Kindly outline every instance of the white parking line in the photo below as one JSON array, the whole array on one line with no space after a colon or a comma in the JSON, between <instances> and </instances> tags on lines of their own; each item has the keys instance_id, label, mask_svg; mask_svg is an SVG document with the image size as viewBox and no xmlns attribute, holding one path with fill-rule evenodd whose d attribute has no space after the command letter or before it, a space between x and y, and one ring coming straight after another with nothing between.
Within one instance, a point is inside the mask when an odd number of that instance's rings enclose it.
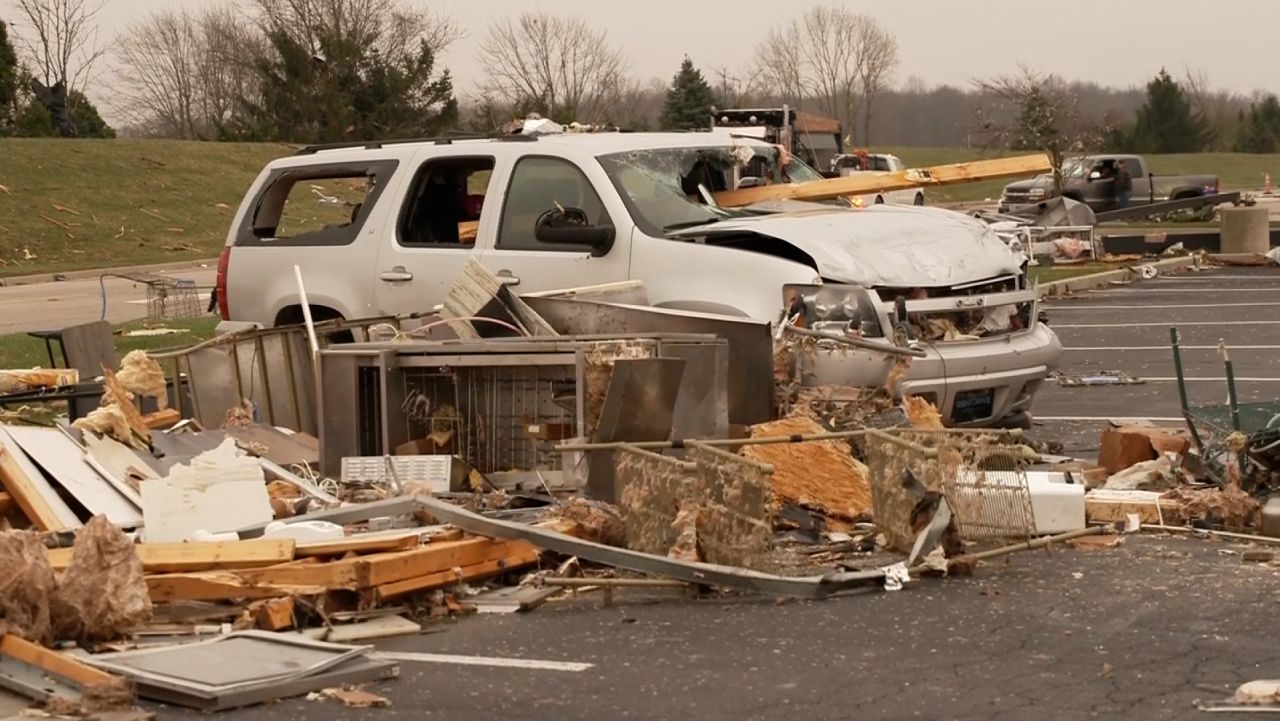
<instances>
[{"instance_id":1,"label":"white parking line","mask_svg":"<svg viewBox=\"0 0 1280 721\"><path fill-rule=\"evenodd\" d=\"M1066 328L1120 328L1153 327L1168 328L1172 326L1178 327L1191 326L1226 326L1249 325L1275 325L1280 324L1280 320L1261 320L1257 321L1170 321L1150 323L1110 323L1088 324L1064 324L1052 323L1049 327L1053 329Z\"/></svg>"},{"instance_id":2,"label":"white parking line","mask_svg":"<svg viewBox=\"0 0 1280 721\"><path fill-rule=\"evenodd\" d=\"M1185 421L1183 417L1129 417L1107 416L1047 416L1033 415L1034 421L1114 421L1122 423L1128 423L1144 421L1156 421L1160 422Z\"/></svg>"},{"instance_id":3,"label":"white parking line","mask_svg":"<svg viewBox=\"0 0 1280 721\"><path fill-rule=\"evenodd\" d=\"M447 663L451 664L561 671L580 672L594 667L593 663L551 661L543 660L443 654L410 652L373 652L368 655L372 658L408 662Z\"/></svg>"},{"instance_id":4,"label":"white parking line","mask_svg":"<svg viewBox=\"0 0 1280 721\"><path fill-rule=\"evenodd\" d=\"M1116 294L1121 295L1127 295L1157 293L1235 293L1280 292L1280 285L1267 287L1231 288L1146 288L1135 289L1125 288L1090 291L1089 296Z\"/></svg>"},{"instance_id":5,"label":"white parking line","mask_svg":"<svg viewBox=\"0 0 1280 721\"><path fill-rule=\"evenodd\" d=\"M1063 351L1152 351L1157 350L1170 352L1171 348L1168 344L1155 346L1097 346L1075 347L1064 347ZM1280 350L1280 345L1227 345L1228 351L1245 350ZM1211 350L1216 351L1220 347L1216 345L1181 345L1180 350Z\"/></svg>"},{"instance_id":6,"label":"white parking line","mask_svg":"<svg viewBox=\"0 0 1280 721\"><path fill-rule=\"evenodd\" d=\"M1280 306L1280 302L1253 302L1249 303L1217 303L1209 305L1203 304L1163 304L1151 305L1137 304L1115 305L1061 305L1041 306L1048 310L1116 310L1139 309L1145 310L1156 309L1178 309L1199 308L1214 309L1226 307L1257 307Z\"/></svg>"}]
</instances>

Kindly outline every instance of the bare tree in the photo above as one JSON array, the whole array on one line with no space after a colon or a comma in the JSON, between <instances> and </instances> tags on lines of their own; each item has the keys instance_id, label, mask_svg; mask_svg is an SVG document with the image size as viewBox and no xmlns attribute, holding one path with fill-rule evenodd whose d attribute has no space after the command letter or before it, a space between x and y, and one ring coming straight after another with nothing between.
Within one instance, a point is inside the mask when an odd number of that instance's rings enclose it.
<instances>
[{"instance_id":1,"label":"bare tree","mask_svg":"<svg viewBox=\"0 0 1280 721\"><path fill-rule=\"evenodd\" d=\"M802 108L807 92L807 79L808 71L807 60L802 49L803 40L799 22L793 21L789 24L771 28L765 39L755 50L755 74L765 86L772 89L771 95L777 96L796 109Z\"/></svg>"},{"instance_id":2,"label":"bare tree","mask_svg":"<svg viewBox=\"0 0 1280 721\"><path fill-rule=\"evenodd\" d=\"M82 91L92 79L95 64L107 51L98 41L97 17L107 0L12 0L23 19L20 46L24 49L34 75L48 88L61 83L68 94L74 91Z\"/></svg>"},{"instance_id":3,"label":"bare tree","mask_svg":"<svg viewBox=\"0 0 1280 721\"><path fill-rule=\"evenodd\" d=\"M864 36L863 27L870 21L866 17L845 9L832 6L816 5L803 15L799 23L803 40L800 46L805 56L810 74L810 85L823 111L829 116L840 120L845 129L852 133L856 123L855 107L858 80L862 75L863 52L859 44Z\"/></svg>"},{"instance_id":4,"label":"bare tree","mask_svg":"<svg viewBox=\"0 0 1280 721\"><path fill-rule=\"evenodd\" d=\"M863 144L870 147L872 125L876 106L875 101L886 88L898 63L898 49L896 40L893 35L881 28L875 20L868 17L860 24L858 40L855 47L859 55L855 64L858 70L863 118Z\"/></svg>"},{"instance_id":5,"label":"bare tree","mask_svg":"<svg viewBox=\"0 0 1280 721\"><path fill-rule=\"evenodd\" d=\"M1185 71L1182 87L1190 99L1196 112L1200 114L1208 124L1213 134L1209 149L1215 151L1228 151L1233 148L1235 137L1239 129L1241 112L1249 109L1249 103L1243 96L1224 89L1214 89L1208 75L1204 70L1193 70L1189 68Z\"/></svg>"},{"instance_id":6,"label":"bare tree","mask_svg":"<svg viewBox=\"0 0 1280 721\"><path fill-rule=\"evenodd\" d=\"M255 82L251 59L262 40L232 9L211 7L198 14L186 8L162 10L128 28L119 40L113 54L116 73L117 109L136 128L167 137L194 138L214 137L231 112L254 92Z\"/></svg>"},{"instance_id":7,"label":"bare tree","mask_svg":"<svg viewBox=\"0 0 1280 721\"><path fill-rule=\"evenodd\" d=\"M1049 157L1052 165L1056 191L1060 193L1063 186L1062 168L1068 157L1086 152L1100 144L1104 129L1091 124L1083 118L1075 89L1057 75L1039 73L1020 65L1018 74L973 81L976 88L1005 107L978 106L977 130L987 148L1042 149Z\"/></svg>"},{"instance_id":8,"label":"bare tree","mask_svg":"<svg viewBox=\"0 0 1280 721\"><path fill-rule=\"evenodd\" d=\"M483 90L516 106L539 107L549 116L563 120L595 121L604 120L609 100L615 97L623 74L621 52L609 44L606 32L594 30L579 17L551 15L543 12L527 12L492 23L479 51L479 60L487 75Z\"/></svg>"},{"instance_id":9,"label":"bare tree","mask_svg":"<svg viewBox=\"0 0 1280 721\"><path fill-rule=\"evenodd\" d=\"M709 74L715 79L714 91L716 95L717 102L721 108L741 107L754 103L757 85L761 76L760 68L755 67L749 68L745 74L738 74L731 71L726 67L722 66L711 69Z\"/></svg>"}]
</instances>

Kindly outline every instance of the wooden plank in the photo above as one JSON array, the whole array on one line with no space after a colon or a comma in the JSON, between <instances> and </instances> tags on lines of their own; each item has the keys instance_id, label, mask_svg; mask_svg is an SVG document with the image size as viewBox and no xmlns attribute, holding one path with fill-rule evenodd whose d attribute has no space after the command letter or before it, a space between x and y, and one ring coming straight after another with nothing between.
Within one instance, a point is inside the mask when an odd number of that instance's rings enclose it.
<instances>
[{"instance_id":1,"label":"wooden plank","mask_svg":"<svg viewBox=\"0 0 1280 721\"><path fill-rule=\"evenodd\" d=\"M79 528L82 524L39 470L34 466L4 429L0 427L0 483L36 529L43 531L55 531Z\"/></svg>"},{"instance_id":2,"label":"wooden plank","mask_svg":"<svg viewBox=\"0 0 1280 721\"><path fill-rule=\"evenodd\" d=\"M131 492L128 496L106 479L86 462L84 448L58 429L32 426L11 426L7 432L37 465L93 515L105 515L114 525L137 526L143 519L140 507L140 495Z\"/></svg>"},{"instance_id":3,"label":"wooden plank","mask_svg":"<svg viewBox=\"0 0 1280 721\"><path fill-rule=\"evenodd\" d=\"M104 365L102 367L104 388L112 394L117 401L117 405L121 410L132 432L150 444L150 431L135 403L129 400L130 395L117 378L114 371Z\"/></svg>"},{"instance_id":4,"label":"wooden plank","mask_svg":"<svg viewBox=\"0 0 1280 721\"><path fill-rule=\"evenodd\" d=\"M190 601L213 601L266 598L293 596L320 596L327 590L321 587L285 585L256 585L245 581L231 572L205 572L203 573L151 575L145 577L152 603L162 603L179 600Z\"/></svg>"},{"instance_id":5,"label":"wooden plank","mask_svg":"<svg viewBox=\"0 0 1280 721\"><path fill-rule=\"evenodd\" d=\"M341 556L350 553L368 553L396 551L417 548L422 544L416 531L406 535L364 537L366 534L352 536L340 541L315 542L302 544L296 547L295 556L303 557Z\"/></svg>"},{"instance_id":6,"label":"wooden plank","mask_svg":"<svg viewBox=\"0 0 1280 721\"><path fill-rule=\"evenodd\" d=\"M17 507L12 496L6 492L0 491L0 516L7 515L13 511ZM1 449L0 453L4 453Z\"/></svg>"},{"instance_id":7,"label":"wooden plank","mask_svg":"<svg viewBox=\"0 0 1280 721\"><path fill-rule=\"evenodd\" d=\"M292 628L294 624L294 600L291 596L255 602L250 608L256 627L263 630L278 631Z\"/></svg>"},{"instance_id":8,"label":"wooden plank","mask_svg":"<svg viewBox=\"0 0 1280 721\"><path fill-rule=\"evenodd\" d=\"M177 409L173 408L163 409L142 416L143 423L149 429L157 429L170 427L181 420L181 414Z\"/></svg>"},{"instance_id":9,"label":"wooden plank","mask_svg":"<svg viewBox=\"0 0 1280 721\"><path fill-rule=\"evenodd\" d=\"M238 571L235 575L250 584L315 586L333 590L339 589L358 590L443 571L484 561L499 555L509 555L514 553L509 543L486 538L470 538L460 541L432 543L413 550L369 555L325 563Z\"/></svg>"},{"instance_id":10,"label":"wooden plank","mask_svg":"<svg viewBox=\"0 0 1280 721\"><path fill-rule=\"evenodd\" d=\"M381 585L374 588L374 598L377 603L381 603L421 591L453 585L465 581L478 580L500 574L506 571L537 563L539 553L536 548L530 546L526 548L517 548L513 554L502 558L488 560L460 568L460 574L457 568L405 580Z\"/></svg>"},{"instance_id":11,"label":"wooden plank","mask_svg":"<svg viewBox=\"0 0 1280 721\"><path fill-rule=\"evenodd\" d=\"M1135 491L1108 491L1104 489L1089 492L1085 498L1086 509L1085 516L1088 521L1096 523L1109 523L1126 522L1129 514L1137 514L1142 524L1179 524L1185 521L1185 509L1181 503L1172 499L1157 498L1157 492Z\"/></svg>"},{"instance_id":12,"label":"wooden plank","mask_svg":"<svg viewBox=\"0 0 1280 721\"><path fill-rule=\"evenodd\" d=\"M139 544L135 546L143 565L144 571L150 573L189 572L209 570L253 568L272 565L292 560L294 556L295 540L290 538L240 541ZM48 556L51 564L55 570L65 570L70 564L74 548L50 549Z\"/></svg>"},{"instance_id":13,"label":"wooden plank","mask_svg":"<svg viewBox=\"0 0 1280 721\"><path fill-rule=\"evenodd\" d=\"M716 202L723 207L738 207L766 201L787 200L817 201L849 196L864 195L912 188L944 185L1012 177L1022 177L1051 171L1052 167L1047 155L1038 154L975 161L899 171L890 173L859 174L796 184L782 184L723 191L714 194Z\"/></svg>"},{"instance_id":14,"label":"wooden plank","mask_svg":"<svg viewBox=\"0 0 1280 721\"><path fill-rule=\"evenodd\" d=\"M0 655L7 656L37 667L56 677L69 680L81 686L103 683L113 683L118 679L111 674L83 663L66 654L56 652L8 633L0 641Z\"/></svg>"}]
</instances>

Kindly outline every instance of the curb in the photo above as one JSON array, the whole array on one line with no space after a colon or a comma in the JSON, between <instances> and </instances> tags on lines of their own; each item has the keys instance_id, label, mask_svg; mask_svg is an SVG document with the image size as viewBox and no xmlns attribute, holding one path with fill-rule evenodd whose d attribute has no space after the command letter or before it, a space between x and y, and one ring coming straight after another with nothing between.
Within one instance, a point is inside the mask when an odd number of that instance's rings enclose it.
<instances>
[{"instance_id":1,"label":"curb","mask_svg":"<svg viewBox=\"0 0 1280 721\"><path fill-rule=\"evenodd\" d=\"M1038 291L1040 298L1065 296L1075 292L1095 289L1108 286L1112 283L1130 281L1142 277L1134 268L1142 266L1151 266L1161 271L1182 270L1196 265L1197 259L1193 255L1148 262L1139 262L1132 265L1112 270L1055 281L1039 286Z\"/></svg>"},{"instance_id":2,"label":"curb","mask_svg":"<svg viewBox=\"0 0 1280 721\"><path fill-rule=\"evenodd\" d=\"M137 272L147 272L189 269L200 270L202 265L216 267L217 258L199 259L154 264L78 270L58 272L47 272L20 276L0 277L0 287L7 287L85 279L95 279L105 274Z\"/></svg>"}]
</instances>

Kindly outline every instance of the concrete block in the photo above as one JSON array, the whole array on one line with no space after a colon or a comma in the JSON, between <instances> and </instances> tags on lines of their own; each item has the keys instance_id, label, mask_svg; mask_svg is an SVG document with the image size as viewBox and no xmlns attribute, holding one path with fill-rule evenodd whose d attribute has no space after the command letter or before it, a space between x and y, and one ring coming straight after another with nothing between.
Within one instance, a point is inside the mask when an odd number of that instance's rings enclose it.
<instances>
[{"instance_id":1,"label":"concrete block","mask_svg":"<svg viewBox=\"0 0 1280 721\"><path fill-rule=\"evenodd\" d=\"M1227 208L1221 209L1220 252L1224 254L1244 253L1255 254L1265 254L1270 248L1269 223L1269 211L1265 206Z\"/></svg>"}]
</instances>

